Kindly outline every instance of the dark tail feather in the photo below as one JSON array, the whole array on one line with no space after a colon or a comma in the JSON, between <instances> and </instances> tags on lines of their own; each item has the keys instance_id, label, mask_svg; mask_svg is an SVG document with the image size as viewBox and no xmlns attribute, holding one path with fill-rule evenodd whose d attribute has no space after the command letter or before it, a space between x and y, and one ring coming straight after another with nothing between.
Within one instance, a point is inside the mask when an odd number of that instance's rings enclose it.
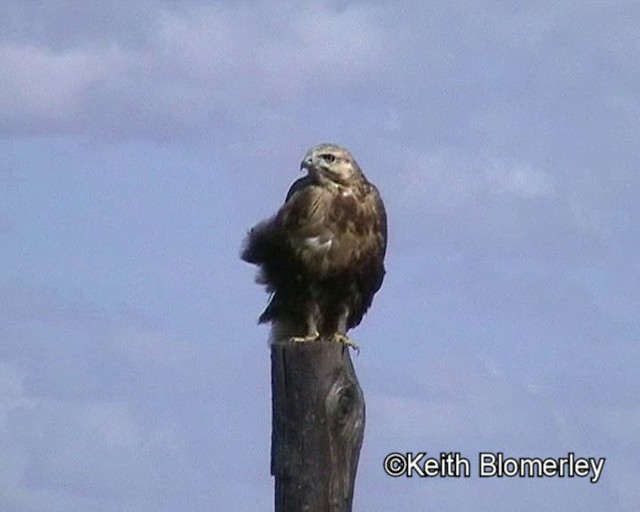
<instances>
[{"instance_id":1,"label":"dark tail feather","mask_svg":"<svg viewBox=\"0 0 640 512\"><path fill-rule=\"evenodd\" d=\"M268 305L259 317L258 322L259 324L271 322L277 319L278 316L279 304L277 293L272 296Z\"/></svg>"}]
</instances>

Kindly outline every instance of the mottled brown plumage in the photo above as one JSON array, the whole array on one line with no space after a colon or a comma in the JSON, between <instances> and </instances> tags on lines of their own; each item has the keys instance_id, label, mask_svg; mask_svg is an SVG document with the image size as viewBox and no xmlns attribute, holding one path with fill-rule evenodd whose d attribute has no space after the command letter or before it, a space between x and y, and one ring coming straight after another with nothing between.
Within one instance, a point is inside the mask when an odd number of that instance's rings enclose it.
<instances>
[{"instance_id":1,"label":"mottled brown plumage","mask_svg":"<svg viewBox=\"0 0 640 512\"><path fill-rule=\"evenodd\" d=\"M241 255L242 259L260 267L257 281L265 285L272 296L268 306L259 318L260 322L272 322L275 328L274 341L289 338L300 342L322 338L351 343L346 332L360 323L382 283L385 274L384 263L387 235L386 215L383 203L377 190L365 177L355 160L348 151L334 144L320 144L310 149L301 164L308 174L294 182L287 195L285 202L275 216L251 228Z\"/></svg>"}]
</instances>

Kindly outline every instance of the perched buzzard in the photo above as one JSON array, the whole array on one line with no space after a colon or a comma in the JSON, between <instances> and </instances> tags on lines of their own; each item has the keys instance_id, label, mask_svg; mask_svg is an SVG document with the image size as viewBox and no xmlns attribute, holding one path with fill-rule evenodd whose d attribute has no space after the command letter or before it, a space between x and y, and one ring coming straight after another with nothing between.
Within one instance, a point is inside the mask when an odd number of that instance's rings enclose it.
<instances>
[{"instance_id":1,"label":"perched buzzard","mask_svg":"<svg viewBox=\"0 0 640 512\"><path fill-rule=\"evenodd\" d=\"M334 144L321 144L309 149L301 164L301 169L307 169L307 175L294 182L287 195L285 203L274 216L250 229L240 258L261 267L256 281L264 285L273 296L258 322L273 322L273 340L311 341L323 338L355 346L346 333L361 322L384 278L384 258L386 249L387 229L385 208L376 187L367 180L354 158L348 151Z\"/></svg>"}]
</instances>

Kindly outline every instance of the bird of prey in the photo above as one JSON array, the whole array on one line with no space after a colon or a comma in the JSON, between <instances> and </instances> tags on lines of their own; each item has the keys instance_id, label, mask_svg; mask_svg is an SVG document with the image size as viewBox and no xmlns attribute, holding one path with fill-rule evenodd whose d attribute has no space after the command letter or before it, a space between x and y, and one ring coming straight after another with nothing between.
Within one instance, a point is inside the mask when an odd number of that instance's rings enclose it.
<instances>
[{"instance_id":1,"label":"bird of prey","mask_svg":"<svg viewBox=\"0 0 640 512\"><path fill-rule=\"evenodd\" d=\"M339 342L349 346L356 346L346 332L360 323L382 283L385 274L384 261L387 239L387 221L384 205L376 187L368 181L356 161L347 150L335 144L324 143L312 147L302 159L301 170L307 170L306 175L296 180L289 190L284 204L274 216L256 225L248 233L241 255L242 260L259 266L257 282L264 285L272 295L269 304L259 318L260 323L269 322L273 324L272 341L288 340L302 342L324 339Z\"/></svg>"}]
</instances>

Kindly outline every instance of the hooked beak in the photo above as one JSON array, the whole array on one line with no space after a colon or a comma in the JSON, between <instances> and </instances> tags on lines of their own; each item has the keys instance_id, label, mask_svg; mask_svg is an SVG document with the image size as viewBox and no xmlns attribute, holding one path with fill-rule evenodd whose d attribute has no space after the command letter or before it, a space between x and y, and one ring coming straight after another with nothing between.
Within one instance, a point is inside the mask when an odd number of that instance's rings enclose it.
<instances>
[{"instance_id":1,"label":"hooked beak","mask_svg":"<svg viewBox=\"0 0 640 512\"><path fill-rule=\"evenodd\" d=\"M307 155L302 161L300 165L300 169L301 171L305 169L309 170L312 166L312 157L311 155Z\"/></svg>"}]
</instances>

